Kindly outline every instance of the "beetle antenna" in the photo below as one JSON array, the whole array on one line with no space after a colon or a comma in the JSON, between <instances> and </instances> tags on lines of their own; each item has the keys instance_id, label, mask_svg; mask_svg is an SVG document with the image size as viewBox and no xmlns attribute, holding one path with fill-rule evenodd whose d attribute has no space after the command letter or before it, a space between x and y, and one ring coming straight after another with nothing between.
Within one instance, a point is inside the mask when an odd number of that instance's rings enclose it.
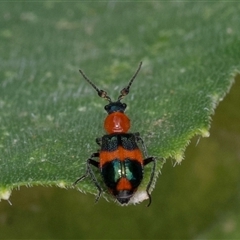
<instances>
[{"instance_id":1,"label":"beetle antenna","mask_svg":"<svg viewBox=\"0 0 240 240\"><path fill-rule=\"evenodd\" d=\"M138 74L140 70L142 65L142 60L139 65L137 70L133 76L130 80L128 86L122 89L120 92L121 93L119 97L118 96L118 101L119 101L125 96L129 93L129 90L134 80Z\"/></svg>"},{"instance_id":2,"label":"beetle antenna","mask_svg":"<svg viewBox=\"0 0 240 240\"><path fill-rule=\"evenodd\" d=\"M107 92L103 90L99 90L93 82L89 79L88 78L81 69L79 71L80 73L87 82L95 89L100 97L105 99L109 101L110 102L111 102L111 98L107 95Z\"/></svg>"}]
</instances>

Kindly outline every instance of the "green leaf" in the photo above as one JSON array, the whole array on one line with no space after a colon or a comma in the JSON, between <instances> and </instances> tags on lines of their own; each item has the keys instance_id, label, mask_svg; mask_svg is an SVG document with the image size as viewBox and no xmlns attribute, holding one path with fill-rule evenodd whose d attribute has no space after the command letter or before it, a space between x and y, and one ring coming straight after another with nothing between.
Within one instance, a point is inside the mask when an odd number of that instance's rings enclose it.
<instances>
[{"instance_id":1,"label":"green leaf","mask_svg":"<svg viewBox=\"0 0 240 240\"><path fill-rule=\"evenodd\" d=\"M1 45L0 56L1 67L0 80L0 198L8 199L12 189L25 185L54 185L67 188L72 187L72 183L85 172L86 159L98 149L94 138L104 135L103 122L106 115L103 109L106 102L98 97L95 91L79 76L78 69L81 68L98 87L107 91L114 100L121 89L125 87L140 61L143 61L143 66L132 87L129 95L123 100L129 105L126 114L130 117L132 126L131 132L140 132L150 155L157 158L157 173L163 167L164 159L173 158L179 164L184 156L184 150L193 136L197 135L205 137L209 135L210 121L215 108L229 90L240 68L239 45L240 41L239 24L239 5L218 2L205 4L201 3L171 3L157 2L141 3L131 2L125 3L117 2L77 3L71 4L50 2L36 3L1 3L0 40ZM78 187L83 191L94 193L98 192L89 178L79 183ZM151 165L145 168L145 176L139 192L145 191L151 172Z\"/></svg>"}]
</instances>

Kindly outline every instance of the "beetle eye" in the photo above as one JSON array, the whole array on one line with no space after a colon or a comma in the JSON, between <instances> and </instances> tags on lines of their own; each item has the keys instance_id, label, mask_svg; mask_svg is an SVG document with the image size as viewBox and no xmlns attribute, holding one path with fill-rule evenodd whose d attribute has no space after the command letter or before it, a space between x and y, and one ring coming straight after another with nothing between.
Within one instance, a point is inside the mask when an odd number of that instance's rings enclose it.
<instances>
[{"instance_id":1,"label":"beetle eye","mask_svg":"<svg viewBox=\"0 0 240 240\"><path fill-rule=\"evenodd\" d=\"M107 105L103 108L107 111L110 109L109 105Z\"/></svg>"}]
</instances>

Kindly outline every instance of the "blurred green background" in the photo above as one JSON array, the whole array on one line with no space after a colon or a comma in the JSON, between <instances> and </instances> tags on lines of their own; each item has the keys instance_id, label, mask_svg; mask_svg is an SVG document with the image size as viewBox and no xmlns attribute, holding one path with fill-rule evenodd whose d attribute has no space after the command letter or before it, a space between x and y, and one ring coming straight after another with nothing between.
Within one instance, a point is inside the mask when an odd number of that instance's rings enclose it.
<instances>
[{"instance_id":1,"label":"blurred green background","mask_svg":"<svg viewBox=\"0 0 240 240\"><path fill-rule=\"evenodd\" d=\"M239 123L240 83L238 78L229 94L219 106L212 120L211 135L206 139L195 137L187 149L185 159L180 165L173 167L174 161L168 160L163 169L152 195L153 202L150 208L145 208L146 202L136 206L120 207L113 203L101 199L98 204L94 204L94 196L81 194L75 190L66 190L57 188L37 187L30 188L22 187L18 190L14 190L10 199L12 206L6 201L0 202L0 239L35 239L81 239L91 238L128 239L136 239L163 238L167 239L180 238L240 238L239 199L240 161L240 127ZM48 67L59 76L64 73L61 69L63 58L61 50L66 54L66 59L73 58L72 62L66 62L65 70L70 70L72 74L70 78L75 78L75 67L78 62L85 61L85 65L90 69L99 61L99 52L96 52L91 37L96 22L103 17L103 22L111 21L111 10L120 7L113 2L104 2L99 8L104 14L98 14L96 4L91 8L89 4L73 5L69 3L60 5L53 2L47 2L35 5L21 2L23 3L0 3L2 18L6 20L1 22L1 39L11 46L11 58L17 61L11 61L10 66L13 70L19 63L19 52L23 56L22 65L30 64L29 72L24 72L25 75L34 76L38 65L47 67L39 73L46 71ZM101 54L107 67L112 60L106 56L118 56L126 61L129 53L117 52L125 41L124 37L119 39L119 47L111 46L111 38L108 42L104 37L100 40ZM82 55L77 55L79 36L77 32L78 24L74 19L73 8L79 8L79 14L92 16L92 21L87 23L88 18L82 18L82 24L87 27L85 31L84 41L90 41L80 46ZM51 42L50 35L42 36L42 32L34 26L43 26L51 29L50 22L55 26L56 30L55 34L59 36L58 42ZM49 47L55 50L45 59L43 58L41 45L36 45L41 38L49 42ZM157 53L169 43L162 38L161 45L151 45L152 49L144 49L153 57L158 58ZM30 27L24 32L25 39L17 27L19 22L23 26L27 23ZM183 13L185 5L173 5L179 17ZM126 5L120 5L122 11L130 6L133 12L138 10L137 5ZM198 5L188 5L191 9L189 13L198 11ZM9 52L1 50L2 59L9 57ZM5 24L8 20L15 26L10 30ZM153 6L146 4L146 10L149 14ZM110 53L104 51L106 45L110 45ZM146 41L151 42L152 36L144 36ZM99 35L104 35L104 27L101 27ZM219 8L217 4L208 7L210 9ZM62 80L66 81L69 76L63 76ZM124 24L118 26L124 31ZM153 25L158 23L153 21L148 23ZM74 39L66 44L66 39ZM1 61L2 66L6 67L5 62ZM139 56L133 56L134 60L139 58ZM124 49L132 49L126 45ZM41 63L49 62L49 66ZM14 35L15 41L10 40ZM113 39L114 33L117 29L113 29ZM114 20L122 21L122 18ZM52 76L44 76L48 79Z\"/></svg>"}]
</instances>

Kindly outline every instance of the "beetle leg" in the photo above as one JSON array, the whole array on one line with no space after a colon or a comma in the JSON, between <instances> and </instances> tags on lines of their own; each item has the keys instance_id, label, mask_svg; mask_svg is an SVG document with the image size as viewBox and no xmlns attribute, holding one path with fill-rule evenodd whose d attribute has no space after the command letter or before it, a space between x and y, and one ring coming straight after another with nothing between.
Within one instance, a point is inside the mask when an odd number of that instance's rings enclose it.
<instances>
[{"instance_id":1,"label":"beetle leg","mask_svg":"<svg viewBox=\"0 0 240 240\"><path fill-rule=\"evenodd\" d=\"M151 196L149 192L154 179L154 175L156 168L156 161L155 157L150 157L143 160L143 165L145 166L150 163L151 163L152 161L153 165L151 173L150 179L147 186L146 191L149 199L149 203L148 203L147 207L149 207L151 203Z\"/></svg>"},{"instance_id":2,"label":"beetle leg","mask_svg":"<svg viewBox=\"0 0 240 240\"><path fill-rule=\"evenodd\" d=\"M74 182L74 185L76 185L76 184L84 179L90 175L90 177L97 188L98 190L98 194L96 198L95 202L99 202L98 201L102 193L102 190L99 184L97 179L96 178L91 166L91 165L95 167L99 168L99 162L98 162L93 159L89 158L87 161L87 166L85 174L79 178ZM90 156L93 157L99 157L99 153L94 153Z\"/></svg>"},{"instance_id":3,"label":"beetle leg","mask_svg":"<svg viewBox=\"0 0 240 240\"><path fill-rule=\"evenodd\" d=\"M100 147L102 144L102 138L100 137L98 138L96 138L96 142Z\"/></svg>"}]
</instances>

